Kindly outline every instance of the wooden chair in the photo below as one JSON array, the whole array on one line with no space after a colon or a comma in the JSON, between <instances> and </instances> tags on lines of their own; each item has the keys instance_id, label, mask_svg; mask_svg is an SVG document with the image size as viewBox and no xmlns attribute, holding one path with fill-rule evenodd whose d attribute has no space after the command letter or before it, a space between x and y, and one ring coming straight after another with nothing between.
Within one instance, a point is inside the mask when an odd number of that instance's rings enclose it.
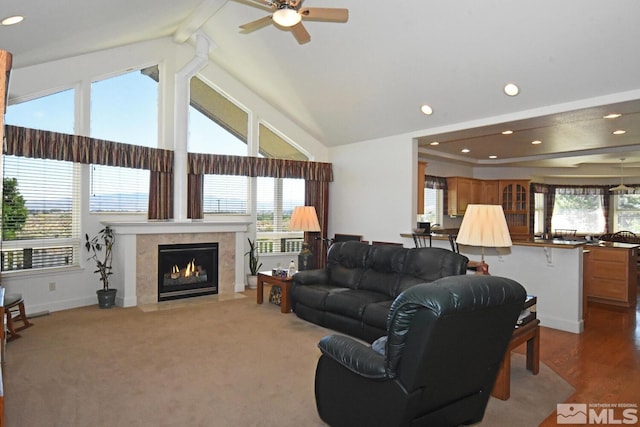
<instances>
[{"instance_id":1,"label":"wooden chair","mask_svg":"<svg viewBox=\"0 0 640 427\"><path fill-rule=\"evenodd\" d=\"M7 342L11 341L22 336L18 332L32 326L33 324L29 322L25 312L24 301L21 294L5 294L4 303L4 309L6 316L6 328L8 333ZM21 321L24 325L16 328L15 323L17 321ZM19 313L16 316L15 313Z\"/></svg>"}]
</instances>

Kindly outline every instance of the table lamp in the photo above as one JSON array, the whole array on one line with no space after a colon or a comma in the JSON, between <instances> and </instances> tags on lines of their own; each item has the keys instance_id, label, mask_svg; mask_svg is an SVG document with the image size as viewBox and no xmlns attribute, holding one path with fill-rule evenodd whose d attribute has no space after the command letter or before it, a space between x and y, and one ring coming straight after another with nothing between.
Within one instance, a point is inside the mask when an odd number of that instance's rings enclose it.
<instances>
[{"instance_id":1,"label":"table lamp","mask_svg":"<svg viewBox=\"0 0 640 427\"><path fill-rule=\"evenodd\" d=\"M505 217L503 209L501 205L489 205L469 204L466 209L456 240L458 244L473 246L478 246L482 248L481 269L488 272L488 268L485 269L484 252L484 248L511 247L512 243Z\"/></svg>"},{"instance_id":2,"label":"table lamp","mask_svg":"<svg viewBox=\"0 0 640 427\"><path fill-rule=\"evenodd\" d=\"M289 231L319 232L321 231L315 207L313 206L298 206L300 207L295 207L290 220L289 227ZM298 271L313 269L313 255L309 244L305 238L302 247L302 249L298 256Z\"/></svg>"}]
</instances>

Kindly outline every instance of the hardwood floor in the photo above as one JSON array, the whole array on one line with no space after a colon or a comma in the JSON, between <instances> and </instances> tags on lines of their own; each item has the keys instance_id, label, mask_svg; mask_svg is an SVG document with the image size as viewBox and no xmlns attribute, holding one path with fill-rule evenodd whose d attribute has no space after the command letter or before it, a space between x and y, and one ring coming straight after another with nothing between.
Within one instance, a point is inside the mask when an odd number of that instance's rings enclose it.
<instances>
[{"instance_id":1,"label":"hardwood floor","mask_svg":"<svg viewBox=\"0 0 640 427\"><path fill-rule=\"evenodd\" d=\"M640 406L640 302L635 308L625 309L589 303L587 307L584 333L575 334L548 328L541 327L541 361L561 376L577 390L566 402L557 403L584 403L588 404L601 403L631 403ZM555 411L540 426L557 426Z\"/></svg>"}]
</instances>

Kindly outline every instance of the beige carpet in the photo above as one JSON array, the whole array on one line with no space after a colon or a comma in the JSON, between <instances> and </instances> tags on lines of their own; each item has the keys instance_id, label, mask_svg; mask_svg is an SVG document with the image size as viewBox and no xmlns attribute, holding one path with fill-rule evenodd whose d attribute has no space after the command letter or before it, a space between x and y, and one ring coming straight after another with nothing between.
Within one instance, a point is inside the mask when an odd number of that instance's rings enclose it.
<instances>
[{"instance_id":1,"label":"beige carpet","mask_svg":"<svg viewBox=\"0 0 640 427\"><path fill-rule=\"evenodd\" d=\"M187 303L163 304L156 310L135 308L102 310L94 306L53 313L33 320L35 326L22 332L23 337L8 344L4 380L6 423L8 427L65 426L319 426L323 424L316 413L313 388L315 367L319 354L317 343L322 336L333 332L298 319L294 314L283 315L274 304L255 305L255 291L247 293L249 297L224 300L207 297ZM537 377L525 372L523 356L515 354L512 366L512 398L505 402L492 399L482 426L536 426L570 395L572 388L543 364Z\"/></svg>"}]
</instances>

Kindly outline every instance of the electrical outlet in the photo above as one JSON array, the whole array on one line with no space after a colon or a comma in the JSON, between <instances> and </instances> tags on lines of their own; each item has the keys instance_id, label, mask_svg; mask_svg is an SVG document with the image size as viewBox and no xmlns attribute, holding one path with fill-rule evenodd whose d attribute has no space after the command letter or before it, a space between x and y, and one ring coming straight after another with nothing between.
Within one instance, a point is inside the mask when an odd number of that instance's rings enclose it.
<instances>
[{"instance_id":1,"label":"electrical outlet","mask_svg":"<svg viewBox=\"0 0 640 427\"><path fill-rule=\"evenodd\" d=\"M55 291L56 289L56 283L54 282L50 282L49 285L49 290L51 291Z\"/></svg>"}]
</instances>

